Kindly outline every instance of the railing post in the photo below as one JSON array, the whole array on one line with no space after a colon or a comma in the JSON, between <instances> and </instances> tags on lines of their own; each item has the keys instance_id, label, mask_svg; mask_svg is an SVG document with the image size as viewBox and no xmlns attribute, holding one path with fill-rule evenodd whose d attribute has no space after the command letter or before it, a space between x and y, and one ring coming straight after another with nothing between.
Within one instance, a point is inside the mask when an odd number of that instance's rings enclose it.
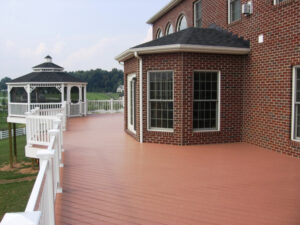
<instances>
[{"instance_id":1,"label":"railing post","mask_svg":"<svg viewBox=\"0 0 300 225\"><path fill-rule=\"evenodd\" d=\"M61 163L63 147L63 134L61 126L61 120L59 119L55 119L54 122L54 128L58 130L55 130L56 133L57 131L57 137L56 135L57 140L58 150L57 148L59 159L59 166L62 167L63 167L63 164ZM50 137L51 139L51 132L53 132L51 129L49 132Z\"/></svg>"},{"instance_id":2,"label":"railing post","mask_svg":"<svg viewBox=\"0 0 300 225\"><path fill-rule=\"evenodd\" d=\"M54 155L53 151L42 150L38 152L37 155L40 160L40 166L43 161L48 161L49 165L47 168L47 172L46 173L47 175L46 182L45 184L47 193L45 193L48 198L46 202L47 203L48 203L47 207L48 215L49 215L48 222L49 225L55 225L55 220L54 201L54 195L55 197L56 193L54 193L54 183L54 175L52 171L55 171L53 167L54 165L53 164L54 160L52 160Z\"/></svg>"}]
</instances>

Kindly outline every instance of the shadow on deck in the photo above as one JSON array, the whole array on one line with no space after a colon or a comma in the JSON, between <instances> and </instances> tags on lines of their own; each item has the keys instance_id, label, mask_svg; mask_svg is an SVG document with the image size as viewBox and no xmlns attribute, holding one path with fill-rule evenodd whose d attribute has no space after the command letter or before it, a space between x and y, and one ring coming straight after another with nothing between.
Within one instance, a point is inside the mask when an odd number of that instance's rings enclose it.
<instances>
[{"instance_id":1,"label":"shadow on deck","mask_svg":"<svg viewBox=\"0 0 300 225\"><path fill-rule=\"evenodd\" d=\"M104 224L127 225L176 225L251 225L300 225L300 163L298 159L291 158L244 143L194 146L175 146L138 143L123 131L123 114L110 114L70 119L65 137L64 153L63 186L64 193L57 198L56 205L56 219L58 225L71 225L82 224L99 225Z\"/></svg>"}]
</instances>

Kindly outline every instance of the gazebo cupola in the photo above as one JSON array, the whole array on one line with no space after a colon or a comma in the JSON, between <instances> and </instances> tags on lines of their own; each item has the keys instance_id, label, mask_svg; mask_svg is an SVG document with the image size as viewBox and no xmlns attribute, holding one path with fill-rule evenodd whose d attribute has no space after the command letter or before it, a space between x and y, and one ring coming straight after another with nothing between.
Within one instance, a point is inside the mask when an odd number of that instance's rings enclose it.
<instances>
[{"instance_id":1,"label":"gazebo cupola","mask_svg":"<svg viewBox=\"0 0 300 225\"><path fill-rule=\"evenodd\" d=\"M82 116L86 115L86 94L87 84L79 79L65 72L63 67L57 65L52 62L52 57L48 55L45 58L45 62L33 67L33 72L15 79L7 83L8 87L8 122L25 123L25 113L37 107L41 109L48 109L62 107L63 104L66 104L68 111L68 116Z\"/></svg>"}]
</instances>

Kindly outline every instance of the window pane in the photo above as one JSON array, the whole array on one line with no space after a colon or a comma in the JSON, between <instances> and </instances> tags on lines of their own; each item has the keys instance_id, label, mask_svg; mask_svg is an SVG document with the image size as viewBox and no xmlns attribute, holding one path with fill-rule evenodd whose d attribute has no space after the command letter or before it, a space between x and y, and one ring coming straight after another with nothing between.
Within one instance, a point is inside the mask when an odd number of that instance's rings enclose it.
<instances>
[{"instance_id":1,"label":"window pane","mask_svg":"<svg viewBox=\"0 0 300 225\"><path fill-rule=\"evenodd\" d=\"M195 4L195 26L197 27L201 27L202 25L202 12L201 3L203 2L199 1Z\"/></svg>"},{"instance_id":2,"label":"window pane","mask_svg":"<svg viewBox=\"0 0 300 225\"><path fill-rule=\"evenodd\" d=\"M187 21L185 16L183 16L185 15L181 16L178 22L177 29L177 31L181 31L187 28L188 26L187 25Z\"/></svg>"},{"instance_id":3,"label":"window pane","mask_svg":"<svg viewBox=\"0 0 300 225\"><path fill-rule=\"evenodd\" d=\"M173 129L173 72L149 72L149 96L150 104L149 102L150 112L150 128L156 128Z\"/></svg>"},{"instance_id":4,"label":"window pane","mask_svg":"<svg viewBox=\"0 0 300 225\"><path fill-rule=\"evenodd\" d=\"M230 14L231 18L231 22L233 22L239 20L241 17L241 4L240 0L232 0L230 4L230 10L231 10Z\"/></svg>"},{"instance_id":5,"label":"window pane","mask_svg":"<svg viewBox=\"0 0 300 225\"><path fill-rule=\"evenodd\" d=\"M174 32L172 24L168 24L166 31L166 35L172 34Z\"/></svg>"}]
</instances>

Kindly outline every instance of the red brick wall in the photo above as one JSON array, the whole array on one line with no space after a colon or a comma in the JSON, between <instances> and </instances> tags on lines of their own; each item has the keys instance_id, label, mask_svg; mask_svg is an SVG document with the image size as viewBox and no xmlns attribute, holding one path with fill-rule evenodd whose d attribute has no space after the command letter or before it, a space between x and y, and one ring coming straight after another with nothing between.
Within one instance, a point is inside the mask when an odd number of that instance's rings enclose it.
<instances>
[{"instance_id":1,"label":"red brick wall","mask_svg":"<svg viewBox=\"0 0 300 225\"><path fill-rule=\"evenodd\" d=\"M218 143L237 142L241 141L242 115L242 79L245 57L243 56L221 55L186 53L176 53L172 54L164 54L148 55L142 56L143 62L143 122L144 142L149 142L181 145ZM209 132L203 133L197 132L193 132L193 73L197 70L216 70L221 71L221 131L217 132ZM174 74L174 133L162 132L148 131L147 126L147 75L149 71L155 71L157 70L172 70Z\"/></svg>"},{"instance_id":2,"label":"red brick wall","mask_svg":"<svg viewBox=\"0 0 300 225\"><path fill-rule=\"evenodd\" d=\"M265 0L253 1L254 5L254 11L253 15L246 17L242 15L241 20L229 25L227 23L228 18L227 11L227 0L212 0L210 1L203 1L203 26L206 27L210 24L214 23L239 35L251 40L251 53L246 61L245 72L243 82L243 111L242 140L254 144L296 157L300 157L300 151L299 144L296 144L290 140L291 126L292 65L300 65L300 0L288 0L275 6L273 4L273 0ZM175 29L177 18L181 13L185 13L190 27L193 23L193 0L185 0L172 10L154 23L154 36L158 27L165 28L167 22L171 21ZM264 43L258 44L258 35L264 34ZM242 0L243 4L248 0Z\"/></svg>"}]
</instances>

